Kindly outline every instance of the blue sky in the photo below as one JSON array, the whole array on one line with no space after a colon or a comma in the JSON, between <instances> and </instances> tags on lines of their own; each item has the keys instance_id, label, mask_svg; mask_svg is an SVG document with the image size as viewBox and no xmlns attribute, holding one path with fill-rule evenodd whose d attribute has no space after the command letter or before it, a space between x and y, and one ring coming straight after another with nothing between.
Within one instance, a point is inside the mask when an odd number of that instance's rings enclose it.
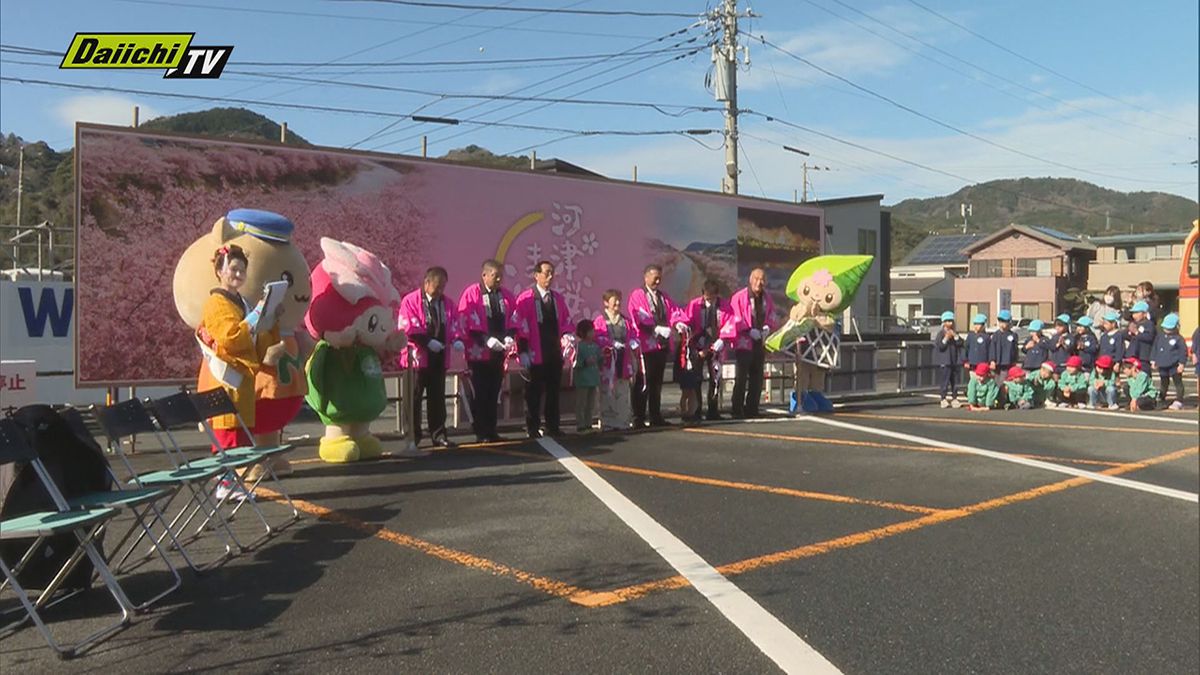
<instances>
[{"instance_id":1,"label":"blue sky","mask_svg":"<svg viewBox=\"0 0 1200 675\"><path fill-rule=\"evenodd\" d=\"M1160 190L1197 198L1198 89L1197 3L1193 0L1142 3L1070 0L978 3L920 0L922 4L1029 60L1005 51L905 0L743 0L760 18L742 22L742 28L864 88L977 137L958 133L886 102L748 37L750 64L740 72L739 105L826 134L820 136L749 115L742 118L742 193L788 199L800 185L800 157L782 150L784 143L810 151L812 164L830 169L809 174L817 197L884 193L885 203L951 192L967 182L1019 176L1072 176L1118 190ZM236 49L223 77L214 81L163 80L157 71L60 71L48 57L0 53L2 76L255 101L249 106L321 145L415 154L425 133L433 156L473 142L500 153L536 147L539 157L556 156L613 176L628 177L636 163L641 180L716 190L725 162L719 136L570 137L558 132L464 125L452 127L370 116L277 108L269 103L314 105L493 121L576 130L677 130L722 127L721 113L585 105L447 100L393 91L272 79L275 74L451 93L536 95L703 106L717 105L704 83L711 65L708 51L668 62L677 52L592 61L405 67L414 61L458 61L608 54L704 44L703 27L660 43L649 41L688 27L692 20L674 17L592 16L461 10L326 0L236 3L232 0L98 0L86 1L6 0L0 7L0 43L62 52L75 32L196 32L195 44L233 44ZM74 119L128 124L135 103L147 117L205 109L218 104L134 94L76 91L3 81L0 85L0 131L70 147ZM706 4L688 0L465 0L469 3L525 7L701 13ZM388 66L321 67L244 65L248 62L384 62ZM829 136L949 173L932 172L832 140Z\"/></svg>"}]
</instances>

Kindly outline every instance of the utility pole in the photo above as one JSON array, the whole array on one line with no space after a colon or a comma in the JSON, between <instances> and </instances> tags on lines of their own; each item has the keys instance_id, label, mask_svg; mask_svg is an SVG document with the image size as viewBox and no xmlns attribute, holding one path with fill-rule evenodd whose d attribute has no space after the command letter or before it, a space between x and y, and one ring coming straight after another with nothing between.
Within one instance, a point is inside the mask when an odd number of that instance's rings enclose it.
<instances>
[{"instance_id":1,"label":"utility pole","mask_svg":"<svg viewBox=\"0 0 1200 675\"><path fill-rule=\"evenodd\" d=\"M18 145L19 149L18 183L17 190L16 217L16 234L20 235L23 188L23 154L24 148L23 143Z\"/></svg>"},{"instance_id":2,"label":"utility pole","mask_svg":"<svg viewBox=\"0 0 1200 675\"><path fill-rule=\"evenodd\" d=\"M716 63L716 79L714 88L717 100L725 101L725 119L724 130L726 155L725 172L722 182L722 193L738 194L738 169L737 98L737 36L738 32L736 0L724 0L719 16L723 34L720 46L714 48L714 59Z\"/></svg>"},{"instance_id":3,"label":"utility pole","mask_svg":"<svg viewBox=\"0 0 1200 675\"><path fill-rule=\"evenodd\" d=\"M973 216L973 205L968 203L960 203L960 210L963 221L963 234L967 234L968 220L968 216Z\"/></svg>"}]
</instances>

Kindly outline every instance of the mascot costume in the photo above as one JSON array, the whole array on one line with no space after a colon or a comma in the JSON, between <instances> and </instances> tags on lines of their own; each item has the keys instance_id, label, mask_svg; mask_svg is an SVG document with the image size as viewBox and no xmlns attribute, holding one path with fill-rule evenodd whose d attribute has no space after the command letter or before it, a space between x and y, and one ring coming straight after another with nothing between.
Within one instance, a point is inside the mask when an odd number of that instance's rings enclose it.
<instances>
[{"instance_id":1,"label":"mascot costume","mask_svg":"<svg viewBox=\"0 0 1200 675\"><path fill-rule=\"evenodd\" d=\"M310 300L309 268L298 248L290 241L295 226L283 215L265 211L237 208L215 222L213 229L188 247L176 267L173 280L174 299L179 316L196 332L205 361L200 370L197 387L202 392L223 385L230 393L242 417L254 435L254 444L262 446L280 445L282 428L298 414L307 388L303 373L303 352L300 340L308 336L297 334ZM213 255L220 248L235 246L243 249L248 260L244 289L244 302L257 308L251 311L214 287ZM255 329L266 283L286 281L280 311L270 329L261 333ZM240 427L233 415L215 418L212 423L222 444L249 445L251 440L238 433ZM277 476L291 473L286 460L281 454L270 461ZM242 325L255 342L253 351L240 337Z\"/></svg>"},{"instance_id":2,"label":"mascot costume","mask_svg":"<svg viewBox=\"0 0 1200 675\"><path fill-rule=\"evenodd\" d=\"M786 293L796 304L790 309L788 322L765 340L769 351L783 351L794 345L796 362L796 383L790 407L793 413L799 408L807 412L831 412L832 404L823 393L827 372L838 367L840 359L840 340L835 327L835 316L850 305L873 261L873 256L859 255L828 255L810 259L797 267L788 280Z\"/></svg>"},{"instance_id":3,"label":"mascot costume","mask_svg":"<svg viewBox=\"0 0 1200 675\"><path fill-rule=\"evenodd\" d=\"M404 334L395 328L400 296L393 284L390 270L376 255L349 243L322 237L321 246L325 258L311 273L313 296L306 319L308 330L318 340L307 365L308 403L327 427L318 451L322 460L333 464L378 458L382 453L380 441L371 435L369 426L385 409L387 401L382 364L392 362L408 343Z\"/></svg>"}]
</instances>

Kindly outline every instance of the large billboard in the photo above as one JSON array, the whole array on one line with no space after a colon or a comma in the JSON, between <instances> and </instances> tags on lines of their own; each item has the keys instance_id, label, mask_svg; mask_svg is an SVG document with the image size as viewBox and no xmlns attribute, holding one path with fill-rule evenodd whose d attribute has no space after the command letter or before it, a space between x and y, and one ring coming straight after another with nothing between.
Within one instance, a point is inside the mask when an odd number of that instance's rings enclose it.
<instances>
[{"instance_id":1,"label":"large billboard","mask_svg":"<svg viewBox=\"0 0 1200 675\"><path fill-rule=\"evenodd\" d=\"M529 272L536 261L547 258L557 265L556 283L576 318L593 317L601 308L601 294L610 287L627 292L641 284L642 269L652 261L663 265L666 291L680 302L697 294L705 278L715 279L728 294L743 285L749 269L760 264L768 269L769 288L784 313L783 285L793 266L822 250L823 222L820 208L647 184L538 172L481 168L404 156L150 133L126 128L79 124L76 133L77 252L76 295L77 382L82 385L147 384L194 379L199 357L189 330L175 314L171 288L174 266L187 246L232 208L257 208L283 213L297 224L294 239L312 266L320 262L319 238L327 236L357 244L377 253L392 269L397 288L403 293L416 288L426 267L439 264L449 271L448 293L453 296L478 279L480 262L493 257L505 263L505 284L518 291L531 283Z\"/></svg>"}]
</instances>

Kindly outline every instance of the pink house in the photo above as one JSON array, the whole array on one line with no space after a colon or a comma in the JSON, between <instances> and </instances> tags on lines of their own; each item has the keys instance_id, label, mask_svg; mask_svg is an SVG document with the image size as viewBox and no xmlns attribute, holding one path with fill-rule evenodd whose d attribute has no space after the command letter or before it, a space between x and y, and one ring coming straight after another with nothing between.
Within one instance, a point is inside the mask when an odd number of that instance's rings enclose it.
<instances>
[{"instance_id":1,"label":"pink house","mask_svg":"<svg viewBox=\"0 0 1200 675\"><path fill-rule=\"evenodd\" d=\"M968 275L955 280L955 310L960 320L967 321L977 313L987 314L990 323L1002 304L1008 303L1014 318L1050 320L1063 310L1062 298L1068 288L1086 289L1088 264L1097 255L1095 246L1077 237L1050 228L1012 224L1006 228L974 242L962 250L968 257Z\"/></svg>"}]
</instances>

